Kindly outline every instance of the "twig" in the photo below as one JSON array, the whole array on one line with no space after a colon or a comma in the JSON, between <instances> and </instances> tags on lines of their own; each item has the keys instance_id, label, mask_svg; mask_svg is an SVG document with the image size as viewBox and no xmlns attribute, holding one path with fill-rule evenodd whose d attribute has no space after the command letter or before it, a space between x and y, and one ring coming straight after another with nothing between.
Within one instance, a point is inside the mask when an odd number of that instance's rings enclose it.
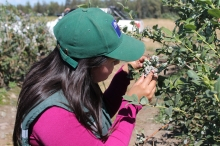
<instances>
[{"instance_id":1,"label":"twig","mask_svg":"<svg viewBox=\"0 0 220 146\"><path fill-rule=\"evenodd\" d=\"M104 81L101 83L103 84L105 91L106 89L106 87Z\"/></svg>"},{"instance_id":2,"label":"twig","mask_svg":"<svg viewBox=\"0 0 220 146\"><path fill-rule=\"evenodd\" d=\"M165 128L169 125L169 123L163 126L157 130L147 138L146 139L144 143L145 143L152 137L156 134L161 130Z\"/></svg>"},{"instance_id":3,"label":"twig","mask_svg":"<svg viewBox=\"0 0 220 146\"><path fill-rule=\"evenodd\" d=\"M192 70L193 70L193 67L191 67L188 65L186 64L188 63L185 64L186 66L187 67Z\"/></svg>"}]
</instances>

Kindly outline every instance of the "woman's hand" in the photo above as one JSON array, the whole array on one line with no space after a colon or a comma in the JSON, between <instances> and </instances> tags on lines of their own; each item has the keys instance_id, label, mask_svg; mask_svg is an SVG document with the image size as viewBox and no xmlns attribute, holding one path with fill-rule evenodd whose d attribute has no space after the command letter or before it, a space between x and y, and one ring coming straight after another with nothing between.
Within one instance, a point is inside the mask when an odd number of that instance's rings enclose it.
<instances>
[{"instance_id":1,"label":"woman's hand","mask_svg":"<svg viewBox=\"0 0 220 146\"><path fill-rule=\"evenodd\" d=\"M142 67L143 66L143 62L146 61L144 60L148 58L146 56L142 56L140 59L135 61L129 62L122 67L123 71L127 72L126 73L130 72L128 70L128 64L133 65L131 66L135 69L138 69Z\"/></svg>"},{"instance_id":2,"label":"woman's hand","mask_svg":"<svg viewBox=\"0 0 220 146\"><path fill-rule=\"evenodd\" d=\"M136 83L134 83L134 84L127 93L127 95L132 96L134 94L136 94L138 96L139 100L140 103L140 99L144 96L146 96L150 102L152 98L153 97L156 90L157 78L157 77L153 75L155 74L153 72L149 73L146 77L147 78L143 77L145 76L143 75L138 79Z\"/></svg>"}]
</instances>

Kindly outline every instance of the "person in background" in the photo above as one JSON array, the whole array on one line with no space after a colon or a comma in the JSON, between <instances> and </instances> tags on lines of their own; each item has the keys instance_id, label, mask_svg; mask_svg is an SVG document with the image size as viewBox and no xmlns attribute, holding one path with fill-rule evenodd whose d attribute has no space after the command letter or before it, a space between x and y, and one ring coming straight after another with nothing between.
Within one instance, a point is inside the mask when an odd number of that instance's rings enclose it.
<instances>
[{"instance_id":1,"label":"person in background","mask_svg":"<svg viewBox=\"0 0 220 146\"><path fill-rule=\"evenodd\" d=\"M68 8L65 8L64 12L65 14L69 12L71 9L67 7Z\"/></svg>"},{"instance_id":2,"label":"person in background","mask_svg":"<svg viewBox=\"0 0 220 146\"><path fill-rule=\"evenodd\" d=\"M145 96L150 100L154 95L156 88L157 78L152 72L145 77L142 75L127 92L127 88L131 80L127 78L128 72L128 63L132 65L135 69L140 69L145 58L147 57L143 56L145 49L144 43L122 33L113 17L98 8L79 8L64 16L54 27L54 34L57 40L57 46L49 55L33 65L28 72L24 81L19 95L16 119L13 136L14 145L55 146L69 146L73 145L82 146L128 146L135 123L137 113L142 109L141 105L128 104L128 102L121 97L125 94L129 96L136 94L139 99ZM119 64L119 60L126 61L117 72L113 78L109 86L103 94L98 83L107 79L112 72L115 65ZM116 115L116 118L112 124L111 118Z\"/></svg>"},{"instance_id":3,"label":"person in background","mask_svg":"<svg viewBox=\"0 0 220 146\"><path fill-rule=\"evenodd\" d=\"M58 16L55 20L47 22L47 24L46 25L50 34L54 35L53 30L54 27L60 19L62 19L65 15L74 10L75 10L75 8L71 9L67 7L68 8L65 8L63 12L60 14L56 16Z\"/></svg>"}]
</instances>

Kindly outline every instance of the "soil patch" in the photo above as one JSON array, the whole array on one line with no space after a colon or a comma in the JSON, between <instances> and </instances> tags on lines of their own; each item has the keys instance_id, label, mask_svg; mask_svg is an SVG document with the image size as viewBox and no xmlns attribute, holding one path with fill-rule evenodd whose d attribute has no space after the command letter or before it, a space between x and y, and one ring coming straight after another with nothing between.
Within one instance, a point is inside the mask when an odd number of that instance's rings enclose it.
<instances>
[{"instance_id":1,"label":"soil patch","mask_svg":"<svg viewBox=\"0 0 220 146\"><path fill-rule=\"evenodd\" d=\"M12 137L13 131L14 123L16 112L16 107L11 105L4 105L2 106L1 104L0 109L0 146L4 146L13 145L12 141Z\"/></svg>"}]
</instances>

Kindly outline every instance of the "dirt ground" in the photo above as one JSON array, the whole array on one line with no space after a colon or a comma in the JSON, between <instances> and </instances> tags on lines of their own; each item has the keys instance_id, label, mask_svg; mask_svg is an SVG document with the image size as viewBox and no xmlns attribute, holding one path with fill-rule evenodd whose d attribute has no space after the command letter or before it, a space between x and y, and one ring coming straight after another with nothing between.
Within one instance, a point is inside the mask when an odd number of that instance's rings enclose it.
<instances>
[{"instance_id":1,"label":"dirt ground","mask_svg":"<svg viewBox=\"0 0 220 146\"><path fill-rule=\"evenodd\" d=\"M17 95L13 93L11 93L8 100L10 100L10 104L8 105L0 105L0 146L8 146L12 145L12 136L14 124L15 117L16 113L16 109L15 104L11 104L11 102L13 102L17 100ZM5 101L6 99L3 99L3 103Z\"/></svg>"},{"instance_id":2,"label":"dirt ground","mask_svg":"<svg viewBox=\"0 0 220 146\"><path fill-rule=\"evenodd\" d=\"M160 130L158 133L157 130L161 128L163 125L159 123L156 123L154 118L158 113L158 109L156 108L148 107L146 106L139 112L137 117L135 129L133 133L132 134L131 140L129 146L135 146L136 135L135 130L139 131L144 129L144 133L146 137L150 137L148 141L144 146L172 146L177 145L178 140L166 138L170 131ZM3 98L3 102L7 102L10 104L4 105L0 105L0 146L7 146L12 145L12 136L16 111L16 108L14 102L16 101L18 94L11 92L9 95L8 101L4 101L4 99ZM144 20L145 26L150 26L150 27L154 25L159 24L159 26L164 26L170 29L174 28L174 24L171 20L167 20L148 19ZM144 39L143 41L146 45L147 50L144 55L150 55L154 54L154 49L161 46L159 44L155 43L148 39ZM106 80L104 83L100 83L101 89L102 87L103 91L106 86L107 88L111 80ZM118 66L116 66L112 74L113 75L123 63L122 61ZM147 49L151 48L151 50ZM112 75L110 78L111 79ZM152 137L150 136L153 135Z\"/></svg>"}]
</instances>

